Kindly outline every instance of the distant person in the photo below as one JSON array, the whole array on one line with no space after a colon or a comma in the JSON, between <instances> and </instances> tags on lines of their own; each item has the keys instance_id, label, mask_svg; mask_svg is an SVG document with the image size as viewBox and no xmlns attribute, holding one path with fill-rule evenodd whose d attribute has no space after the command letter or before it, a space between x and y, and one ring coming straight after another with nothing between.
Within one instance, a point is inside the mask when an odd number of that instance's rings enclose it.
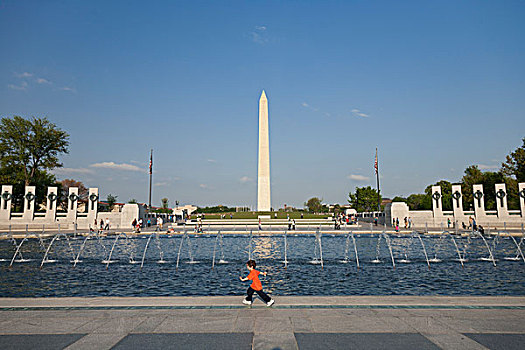
<instances>
[{"instance_id":1,"label":"distant person","mask_svg":"<svg viewBox=\"0 0 525 350\"><path fill-rule=\"evenodd\" d=\"M137 221L135 217L131 224L133 226L131 227L135 229L137 225Z\"/></svg>"},{"instance_id":2,"label":"distant person","mask_svg":"<svg viewBox=\"0 0 525 350\"><path fill-rule=\"evenodd\" d=\"M104 220L102 219L100 219L100 230L104 230Z\"/></svg>"},{"instance_id":3,"label":"distant person","mask_svg":"<svg viewBox=\"0 0 525 350\"><path fill-rule=\"evenodd\" d=\"M302 212L301 214L301 219L305 218L304 217L304 214Z\"/></svg>"},{"instance_id":4,"label":"distant person","mask_svg":"<svg viewBox=\"0 0 525 350\"><path fill-rule=\"evenodd\" d=\"M476 222L474 218L472 218L472 228L475 232L477 230L477 226Z\"/></svg>"},{"instance_id":5,"label":"distant person","mask_svg":"<svg viewBox=\"0 0 525 350\"><path fill-rule=\"evenodd\" d=\"M467 229L467 228L464 222L462 222L462 226L463 230Z\"/></svg>"},{"instance_id":6,"label":"distant person","mask_svg":"<svg viewBox=\"0 0 525 350\"><path fill-rule=\"evenodd\" d=\"M261 219L259 219L258 222L258 228L260 232L262 230L262 226Z\"/></svg>"},{"instance_id":7,"label":"distant person","mask_svg":"<svg viewBox=\"0 0 525 350\"><path fill-rule=\"evenodd\" d=\"M106 230L109 230L110 228L110 219L108 218L107 217L105 221L105 225L104 229Z\"/></svg>"},{"instance_id":8,"label":"distant person","mask_svg":"<svg viewBox=\"0 0 525 350\"><path fill-rule=\"evenodd\" d=\"M288 218L288 230L291 230L292 224L292 223L289 217Z\"/></svg>"},{"instance_id":9,"label":"distant person","mask_svg":"<svg viewBox=\"0 0 525 350\"><path fill-rule=\"evenodd\" d=\"M233 215L231 213L230 215L230 219L233 219Z\"/></svg>"},{"instance_id":10,"label":"distant person","mask_svg":"<svg viewBox=\"0 0 525 350\"><path fill-rule=\"evenodd\" d=\"M247 277L243 278L244 277L239 277L241 281L251 280L252 282L250 286L247 291L247 297L243 300L243 304L250 305L253 303L253 294L256 292L266 304L269 307L273 305L275 301L271 298L265 293L264 293L262 289L262 285L258 277L261 272L255 269L257 263L253 260L249 260L246 264L247 268L250 272ZM267 272L262 273L265 277L267 274Z\"/></svg>"},{"instance_id":11,"label":"distant person","mask_svg":"<svg viewBox=\"0 0 525 350\"><path fill-rule=\"evenodd\" d=\"M292 221L292 230L294 230L295 232L296 228L296 223L294 218Z\"/></svg>"},{"instance_id":12,"label":"distant person","mask_svg":"<svg viewBox=\"0 0 525 350\"><path fill-rule=\"evenodd\" d=\"M396 225L399 226L399 218L396 218Z\"/></svg>"},{"instance_id":13,"label":"distant person","mask_svg":"<svg viewBox=\"0 0 525 350\"><path fill-rule=\"evenodd\" d=\"M404 217L404 224L406 230L408 227L408 221L407 217Z\"/></svg>"},{"instance_id":14,"label":"distant person","mask_svg":"<svg viewBox=\"0 0 525 350\"><path fill-rule=\"evenodd\" d=\"M482 225L479 225L478 228L478 232L479 230L480 234L484 235L485 231L484 233L484 229Z\"/></svg>"},{"instance_id":15,"label":"distant person","mask_svg":"<svg viewBox=\"0 0 525 350\"><path fill-rule=\"evenodd\" d=\"M408 219L409 224L409 228L413 227L412 226L412 220L410 216Z\"/></svg>"},{"instance_id":16,"label":"distant person","mask_svg":"<svg viewBox=\"0 0 525 350\"><path fill-rule=\"evenodd\" d=\"M396 224L395 218L393 218L392 223L392 227L395 227L395 222Z\"/></svg>"},{"instance_id":17,"label":"distant person","mask_svg":"<svg viewBox=\"0 0 525 350\"><path fill-rule=\"evenodd\" d=\"M377 215L374 219L374 223L377 227L378 223L378 220ZM348 219L347 222L348 224Z\"/></svg>"},{"instance_id":18,"label":"distant person","mask_svg":"<svg viewBox=\"0 0 525 350\"><path fill-rule=\"evenodd\" d=\"M138 221L138 225L141 229L143 226L143 220L141 217Z\"/></svg>"},{"instance_id":19,"label":"distant person","mask_svg":"<svg viewBox=\"0 0 525 350\"><path fill-rule=\"evenodd\" d=\"M150 227L151 225L151 220L152 219L148 218L147 223L147 227Z\"/></svg>"},{"instance_id":20,"label":"distant person","mask_svg":"<svg viewBox=\"0 0 525 350\"><path fill-rule=\"evenodd\" d=\"M274 213L274 218L277 219L277 213L278 212Z\"/></svg>"}]
</instances>

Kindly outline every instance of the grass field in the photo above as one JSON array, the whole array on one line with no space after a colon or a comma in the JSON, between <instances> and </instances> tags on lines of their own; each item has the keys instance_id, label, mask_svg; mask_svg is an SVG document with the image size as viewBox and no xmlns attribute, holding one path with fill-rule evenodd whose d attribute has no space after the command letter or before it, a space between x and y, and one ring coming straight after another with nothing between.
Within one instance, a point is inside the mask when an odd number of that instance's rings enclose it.
<instances>
[{"instance_id":1,"label":"grass field","mask_svg":"<svg viewBox=\"0 0 525 350\"><path fill-rule=\"evenodd\" d=\"M230 214L233 216L233 219L257 219L259 215L270 215L272 219L275 219L275 213L277 213L277 219L287 219L287 214L292 219L301 219L301 212L245 212L232 212L234 213L225 213L226 216L224 220L230 220ZM328 217L328 214L321 214L303 213L303 219L323 219ZM220 219L221 213L209 213L205 214L205 219ZM194 213L191 218L196 217Z\"/></svg>"}]
</instances>

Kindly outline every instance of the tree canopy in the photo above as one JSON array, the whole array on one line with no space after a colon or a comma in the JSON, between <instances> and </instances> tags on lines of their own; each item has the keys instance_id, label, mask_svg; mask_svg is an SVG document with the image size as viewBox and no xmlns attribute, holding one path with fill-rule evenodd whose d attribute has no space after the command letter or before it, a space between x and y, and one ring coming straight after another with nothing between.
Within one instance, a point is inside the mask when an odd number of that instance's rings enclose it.
<instances>
[{"instance_id":1,"label":"tree canopy","mask_svg":"<svg viewBox=\"0 0 525 350\"><path fill-rule=\"evenodd\" d=\"M350 192L348 201L351 206L359 212L366 211L377 211L378 196L380 201L381 199L379 196L378 191L370 186L365 187L355 187L355 193Z\"/></svg>"},{"instance_id":2,"label":"tree canopy","mask_svg":"<svg viewBox=\"0 0 525 350\"><path fill-rule=\"evenodd\" d=\"M310 213L318 213L322 211L323 210L322 199L321 199L317 197L313 197L309 199L308 200L308 201L304 203L304 205Z\"/></svg>"},{"instance_id":3,"label":"tree canopy","mask_svg":"<svg viewBox=\"0 0 525 350\"><path fill-rule=\"evenodd\" d=\"M69 139L69 135L60 129L46 118L33 118L29 120L18 116L15 116L11 118L5 117L0 120L0 166L4 169L9 169L13 174L15 178L22 179L25 185L35 184L35 179L39 176L39 172L45 172L62 166L58 157L61 154L68 153Z\"/></svg>"},{"instance_id":4,"label":"tree canopy","mask_svg":"<svg viewBox=\"0 0 525 350\"><path fill-rule=\"evenodd\" d=\"M525 136L522 140L523 144L514 151L507 155L505 162L502 163L502 167L501 171L506 175L513 178L519 182L525 182Z\"/></svg>"}]
</instances>

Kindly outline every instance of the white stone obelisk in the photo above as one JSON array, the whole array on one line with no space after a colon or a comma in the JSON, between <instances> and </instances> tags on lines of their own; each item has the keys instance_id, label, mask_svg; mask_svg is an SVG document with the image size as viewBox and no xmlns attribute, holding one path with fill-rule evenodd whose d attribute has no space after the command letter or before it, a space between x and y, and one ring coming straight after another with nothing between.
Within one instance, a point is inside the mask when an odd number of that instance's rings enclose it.
<instances>
[{"instance_id":1,"label":"white stone obelisk","mask_svg":"<svg viewBox=\"0 0 525 350\"><path fill-rule=\"evenodd\" d=\"M268 101L265 93L263 89L259 102L259 137L258 160L258 186L257 207L257 211L270 211L271 206L270 183L270 172L269 149L269 134L268 111Z\"/></svg>"}]
</instances>

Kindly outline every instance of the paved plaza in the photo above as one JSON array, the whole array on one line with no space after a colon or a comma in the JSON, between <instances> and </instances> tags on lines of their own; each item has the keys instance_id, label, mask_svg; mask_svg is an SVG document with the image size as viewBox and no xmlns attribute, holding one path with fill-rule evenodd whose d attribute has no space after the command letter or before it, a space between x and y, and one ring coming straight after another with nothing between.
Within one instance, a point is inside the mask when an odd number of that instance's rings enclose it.
<instances>
[{"instance_id":1,"label":"paved plaza","mask_svg":"<svg viewBox=\"0 0 525 350\"><path fill-rule=\"evenodd\" d=\"M242 296L223 297L67 298L0 298L0 348L7 349L189 349L433 349L522 349L525 342L525 297L465 297L389 296L317 297L275 297L277 302L273 308L266 308L260 300L256 300L252 308L240 304Z\"/></svg>"}]
</instances>

